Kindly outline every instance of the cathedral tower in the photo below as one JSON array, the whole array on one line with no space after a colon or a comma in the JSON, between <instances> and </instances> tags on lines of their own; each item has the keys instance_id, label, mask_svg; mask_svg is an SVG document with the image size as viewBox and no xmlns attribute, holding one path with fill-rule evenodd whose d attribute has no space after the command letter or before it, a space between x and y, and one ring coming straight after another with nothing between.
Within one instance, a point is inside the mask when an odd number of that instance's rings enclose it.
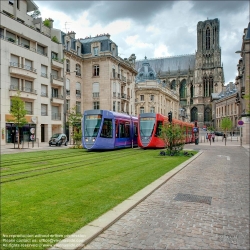
<instances>
[{"instance_id":1,"label":"cathedral tower","mask_svg":"<svg viewBox=\"0 0 250 250\"><path fill-rule=\"evenodd\" d=\"M221 50L219 42L220 26L219 21L217 18L213 20L207 20L203 22L198 22L197 27L197 47L195 67L194 74L194 89L193 106L190 111L191 111L191 120L197 120L200 126L207 125L211 125L212 115L211 94L221 92L222 88L224 84L224 78L223 67L221 63Z\"/></svg>"}]
</instances>

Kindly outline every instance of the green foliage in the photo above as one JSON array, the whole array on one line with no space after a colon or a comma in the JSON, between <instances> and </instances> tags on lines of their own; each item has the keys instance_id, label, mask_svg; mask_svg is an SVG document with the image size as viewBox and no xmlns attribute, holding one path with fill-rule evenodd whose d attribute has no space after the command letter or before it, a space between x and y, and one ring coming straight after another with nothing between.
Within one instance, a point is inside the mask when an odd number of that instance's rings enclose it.
<instances>
[{"instance_id":1,"label":"green foliage","mask_svg":"<svg viewBox=\"0 0 250 250\"><path fill-rule=\"evenodd\" d=\"M160 138L164 141L165 146L169 152L170 155L175 153L178 152L183 149L184 142L185 136L184 132L180 125L177 124L165 123L161 126Z\"/></svg>"},{"instance_id":2,"label":"green foliage","mask_svg":"<svg viewBox=\"0 0 250 250\"><path fill-rule=\"evenodd\" d=\"M74 143L76 143L78 145L80 144L82 135L81 126L81 121L82 117L81 113L77 113L76 110L76 106L70 109L72 110L68 113L68 117L67 121L68 125L72 128L72 135Z\"/></svg>"},{"instance_id":3,"label":"green foliage","mask_svg":"<svg viewBox=\"0 0 250 250\"><path fill-rule=\"evenodd\" d=\"M208 129L206 130L211 131L215 131L215 128L212 126L210 126L206 128Z\"/></svg>"},{"instance_id":4,"label":"green foliage","mask_svg":"<svg viewBox=\"0 0 250 250\"><path fill-rule=\"evenodd\" d=\"M18 149L19 147L19 140L20 128L27 124L27 120L26 120L25 116L27 113L25 107L25 102L20 98L20 94L19 90L16 96L15 96L11 99L12 105L11 104L10 114L12 115L13 119L9 120L9 122L13 122L18 128Z\"/></svg>"},{"instance_id":5,"label":"green foliage","mask_svg":"<svg viewBox=\"0 0 250 250\"><path fill-rule=\"evenodd\" d=\"M59 41L57 37L55 36L53 36L51 40L57 43L59 43Z\"/></svg>"},{"instance_id":6,"label":"green foliage","mask_svg":"<svg viewBox=\"0 0 250 250\"><path fill-rule=\"evenodd\" d=\"M226 132L232 129L233 125L231 119L228 117L224 117L221 121L221 129L225 132Z\"/></svg>"},{"instance_id":7,"label":"green foliage","mask_svg":"<svg viewBox=\"0 0 250 250\"><path fill-rule=\"evenodd\" d=\"M45 19L43 22L44 26L49 27L47 28L51 28L51 21L49 19Z\"/></svg>"}]
</instances>

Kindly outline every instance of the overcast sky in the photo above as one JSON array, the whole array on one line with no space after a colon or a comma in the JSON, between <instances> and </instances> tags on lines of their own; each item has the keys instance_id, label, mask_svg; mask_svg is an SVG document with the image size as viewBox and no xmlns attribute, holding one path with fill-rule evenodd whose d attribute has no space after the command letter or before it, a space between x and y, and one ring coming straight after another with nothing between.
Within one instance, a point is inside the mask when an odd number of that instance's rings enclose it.
<instances>
[{"instance_id":1,"label":"overcast sky","mask_svg":"<svg viewBox=\"0 0 250 250\"><path fill-rule=\"evenodd\" d=\"M89 35L93 37L98 34L109 33L112 41L118 44L119 56L123 58L128 58L133 52L136 56L136 60L140 60L147 56L147 58L153 58L173 56L188 54L195 54L197 47L197 35L196 28L199 21L218 18L220 22L220 44L222 52L222 61L224 69L225 83L234 82L237 74L237 65L240 55L234 52L241 49L243 31L248 25L250 17L249 15L250 11L249 1L131 1L57 1L46 1L35 1L41 13L42 18L52 18L54 21L54 27L66 31L72 31L76 32L76 38L84 38Z\"/></svg>"}]
</instances>

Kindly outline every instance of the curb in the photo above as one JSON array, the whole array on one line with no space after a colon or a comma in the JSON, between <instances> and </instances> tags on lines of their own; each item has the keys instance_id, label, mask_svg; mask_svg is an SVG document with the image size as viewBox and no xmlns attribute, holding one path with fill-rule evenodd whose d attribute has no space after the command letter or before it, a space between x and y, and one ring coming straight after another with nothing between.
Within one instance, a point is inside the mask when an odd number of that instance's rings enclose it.
<instances>
[{"instance_id":1,"label":"curb","mask_svg":"<svg viewBox=\"0 0 250 250\"><path fill-rule=\"evenodd\" d=\"M202 149L195 155L170 171L141 190L124 201L118 205L95 220L89 223L83 227L73 234L62 240L47 250L78 250L83 248L95 238L99 235L132 209L145 199L169 180L203 153Z\"/></svg>"}]
</instances>

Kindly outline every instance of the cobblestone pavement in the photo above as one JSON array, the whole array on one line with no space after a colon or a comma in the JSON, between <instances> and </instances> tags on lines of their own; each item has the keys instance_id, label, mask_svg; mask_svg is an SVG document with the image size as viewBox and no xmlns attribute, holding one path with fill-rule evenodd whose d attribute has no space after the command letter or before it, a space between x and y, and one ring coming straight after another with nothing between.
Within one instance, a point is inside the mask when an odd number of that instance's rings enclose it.
<instances>
[{"instance_id":1,"label":"cobblestone pavement","mask_svg":"<svg viewBox=\"0 0 250 250\"><path fill-rule=\"evenodd\" d=\"M199 148L203 150L203 154L196 159L147 198L82 249L194 249L249 249L249 152L245 149L241 147L225 147L211 146L189 145L185 148Z\"/></svg>"}]
</instances>

